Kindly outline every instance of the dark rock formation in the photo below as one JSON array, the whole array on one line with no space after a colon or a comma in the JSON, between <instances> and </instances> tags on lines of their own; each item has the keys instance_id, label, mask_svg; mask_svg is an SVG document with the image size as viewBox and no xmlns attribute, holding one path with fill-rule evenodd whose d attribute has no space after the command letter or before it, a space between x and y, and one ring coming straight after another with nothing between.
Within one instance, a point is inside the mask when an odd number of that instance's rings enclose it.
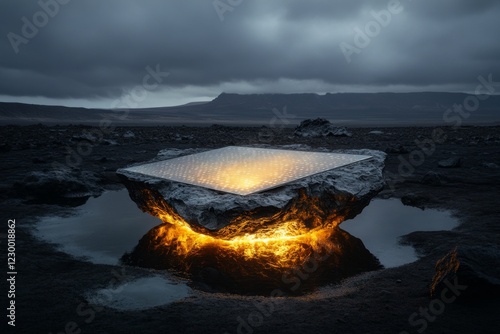
<instances>
[{"instance_id":1,"label":"dark rock formation","mask_svg":"<svg viewBox=\"0 0 500 334\"><path fill-rule=\"evenodd\" d=\"M462 295L468 298L478 298L498 296L500 293L500 250L497 245L482 245L473 247L457 247L437 262L435 266L436 272L431 284L430 291L432 297L439 297L442 291L446 289L458 291L455 295Z\"/></svg>"},{"instance_id":2,"label":"dark rock formation","mask_svg":"<svg viewBox=\"0 0 500 334\"><path fill-rule=\"evenodd\" d=\"M94 173L86 171L67 170L55 170L46 172L38 171L31 172L20 182L15 183L12 191L14 196L41 203L62 203L71 204L74 200L76 205L84 204L79 199L86 199L91 196L97 196L103 191L98 184L100 180Z\"/></svg>"},{"instance_id":3,"label":"dark rock formation","mask_svg":"<svg viewBox=\"0 0 500 334\"><path fill-rule=\"evenodd\" d=\"M350 137L353 135L344 127L337 127L325 119L318 118L310 121L310 119L302 121L298 127L294 131L295 136L304 137L310 137L314 138L321 137L333 136L344 137Z\"/></svg>"},{"instance_id":4,"label":"dark rock formation","mask_svg":"<svg viewBox=\"0 0 500 334\"><path fill-rule=\"evenodd\" d=\"M372 150L350 150L337 153L347 153L372 156L372 159L307 177L284 185L276 189L259 193L243 196L220 192L209 189L182 183L158 179L122 169L118 170L132 197L141 209L147 212L152 203L143 200L140 194L143 189L153 190L161 194L160 199L170 206L192 226L202 226L211 230L216 230L238 221L242 217L254 220L263 217L269 217L278 213L291 214L298 211L295 207L301 207L301 215L306 213L308 217L301 216L301 221L329 222L334 221L333 217L344 216L358 203L362 203L370 199L384 187L382 171L384 166L385 153ZM157 155L162 160L188 154L200 152L200 150L189 149L185 150L171 149L162 151ZM297 146L285 148L303 149L308 148Z\"/></svg>"},{"instance_id":5,"label":"dark rock formation","mask_svg":"<svg viewBox=\"0 0 500 334\"><path fill-rule=\"evenodd\" d=\"M461 159L458 157L450 157L450 158L442 160L438 162L439 167L444 168L455 168L460 167L461 163Z\"/></svg>"}]
</instances>

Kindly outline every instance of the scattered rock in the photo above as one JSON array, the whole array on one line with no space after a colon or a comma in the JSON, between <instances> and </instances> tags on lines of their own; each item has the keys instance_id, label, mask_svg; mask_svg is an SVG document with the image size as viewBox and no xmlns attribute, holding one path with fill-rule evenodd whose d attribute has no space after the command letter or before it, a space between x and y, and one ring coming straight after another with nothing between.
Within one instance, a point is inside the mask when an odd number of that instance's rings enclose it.
<instances>
[{"instance_id":1,"label":"scattered rock","mask_svg":"<svg viewBox=\"0 0 500 334\"><path fill-rule=\"evenodd\" d=\"M42 164L47 162L42 158L38 157L37 157L36 157L32 159L32 163L37 164Z\"/></svg>"},{"instance_id":2,"label":"scattered rock","mask_svg":"<svg viewBox=\"0 0 500 334\"><path fill-rule=\"evenodd\" d=\"M136 137L134 132L133 132L129 130L130 131L126 131L123 135L123 138L134 138Z\"/></svg>"},{"instance_id":3,"label":"scattered rock","mask_svg":"<svg viewBox=\"0 0 500 334\"><path fill-rule=\"evenodd\" d=\"M85 132L81 135L75 135L71 137L71 141L78 141L76 142L82 141L86 141L92 143L97 142L97 138L91 134L87 132Z\"/></svg>"},{"instance_id":4,"label":"scattered rock","mask_svg":"<svg viewBox=\"0 0 500 334\"><path fill-rule=\"evenodd\" d=\"M176 141L188 141L194 139L194 136L192 135L182 135L178 133L176 133L173 139Z\"/></svg>"},{"instance_id":5,"label":"scattered rock","mask_svg":"<svg viewBox=\"0 0 500 334\"><path fill-rule=\"evenodd\" d=\"M54 170L46 172L37 171L31 172L20 182L15 183L12 191L15 196L31 200L42 203L53 203L64 202L64 199L96 196L100 194L102 189L97 185L99 180L92 172L72 170Z\"/></svg>"},{"instance_id":6,"label":"scattered rock","mask_svg":"<svg viewBox=\"0 0 500 334\"><path fill-rule=\"evenodd\" d=\"M102 145L106 145L113 146L119 145L117 141L109 139L103 139L100 144Z\"/></svg>"},{"instance_id":7,"label":"scattered rock","mask_svg":"<svg viewBox=\"0 0 500 334\"><path fill-rule=\"evenodd\" d=\"M402 203L407 206L410 206L422 209L424 209L426 204L429 202L429 198L425 196L417 195L413 194L409 194L402 197L401 200Z\"/></svg>"},{"instance_id":8,"label":"scattered rock","mask_svg":"<svg viewBox=\"0 0 500 334\"><path fill-rule=\"evenodd\" d=\"M444 289L448 289L447 295L467 295L468 298L481 298L487 296L494 296L500 294L500 250L498 245L462 247L456 248L436 262L435 268L436 272L433 278L430 289L431 297L439 297L441 293Z\"/></svg>"},{"instance_id":9,"label":"scattered rock","mask_svg":"<svg viewBox=\"0 0 500 334\"><path fill-rule=\"evenodd\" d=\"M500 138L497 136L489 135L485 137L484 140L490 142L497 142Z\"/></svg>"},{"instance_id":10,"label":"scattered rock","mask_svg":"<svg viewBox=\"0 0 500 334\"><path fill-rule=\"evenodd\" d=\"M112 183L116 184L121 183L120 179L117 175L115 171L105 171L100 174L100 179L105 183Z\"/></svg>"},{"instance_id":11,"label":"scattered rock","mask_svg":"<svg viewBox=\"0 0 500 334\"><path fill-rule=\"evenodd\" d=\"M480 165L482 166L490 169L496 169L500 168L500 166L494 163L484 162Z\"/></svg>"},{"instance_id":12,"label":"scattered rock","mask_svg":"<svg viewBox=\"0 0 500 334\"><path fill-rule=\"evenodd\" d=\"M352 133L348 131L346 127L337 127L325 119L318 118L314 120L307 119L301 122L299 126L295 128L294 135L299 137L316 138L324 137L329 136L336 136L351 137Z\"/></svg>"},{"instance_id":13,"label":"scattered rock","mask_svg":"<svg viewBox=\"0 0 500 334\"><path fill-rule=\"evenodd\" d=\"M400 144L393 144L395 145L390 145L385 151L386 153L393 154L404 154L409 153L409 149L404 146Z\"/></svg>"},{"instance_id":14,"label":"scattered rock","mask_svg":"<svg viewBox=\"0 0 500 334\"><path fill-rule=\"evenodd\" d=\"M348 131L346 127L336 127L338 128L333 128L328 130L325 132L324 132L323 136L328 136L347 137L351 137L352 135L352 133Z\"/></svg>"},{"instance_id":15,"label":"scattered rock","mask_svg":"<svg viewBox=\"0 0 500 334\"><path fill-rule=\"evenodd\" d=\"M446 179L446 177L439 173L432 171L428 171L423 177L421 181L421 183L425 184L434 185L441 185L445 183Z\"/></svg>"},{"instance_id":16,"label":"scattered rock","mask_svg":"<svg viewBox=\"0 0 500 334\"><path fill-rule=\"evenodd\" d=\"M10 145L5 143L1 143L3 144L0 144L0 152L8 152L12 149Z\"/></svg>"},{"instance_id":17,"label":"scattered rock","mask_svg":"<svg viewBox=\"0 0 500 334\"><path fill-rule=\"evenodd\" d=\"M450 157L450 158L442 160L438 162L439 167L444 168L455 168L460 167L461 163L461 159L458 157Z\"/></svg>"}]
</instances>

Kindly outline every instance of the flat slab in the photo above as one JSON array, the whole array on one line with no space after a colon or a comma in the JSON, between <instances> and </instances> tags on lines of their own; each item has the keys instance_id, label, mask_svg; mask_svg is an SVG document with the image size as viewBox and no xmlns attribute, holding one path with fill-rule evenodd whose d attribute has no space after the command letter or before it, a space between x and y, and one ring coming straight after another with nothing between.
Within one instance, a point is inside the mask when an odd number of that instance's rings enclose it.
<instances>
[{"instance_id":1,"label":"flat slab","mask_svg":"<svg viewBox=\"0 0 500 334\"><path fill-rule=\"evenodd\" d=\"M125 171L211 189L243 196L257 193L284 185L303 178L372 158L368 155L344 154L338 153L316 152L248 147L231 146L222 148L151 163L125 168Z\"/></svg>"}]
</instances>

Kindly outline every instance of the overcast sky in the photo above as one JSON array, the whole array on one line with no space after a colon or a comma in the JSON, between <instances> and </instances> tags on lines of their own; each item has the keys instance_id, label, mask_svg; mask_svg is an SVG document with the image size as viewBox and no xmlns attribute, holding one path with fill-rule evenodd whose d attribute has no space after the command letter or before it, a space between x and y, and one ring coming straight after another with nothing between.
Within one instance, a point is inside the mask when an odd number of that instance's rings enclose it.
<instances>
[{"instance_id":1,"label":"overcast sky","mask_svg":"<svg viewBox=\"0 0 500 334\"><path fill-rule=\"evenodd\" d=\"M127 97L137 107L163 106L212 99L222 92L247 93L427 91L474 91L479 74L500 79L500 0L401 0L399 6L386 0L306 0L210 0L206 1L130 0L2 0L0 6L0 101L12 101L110 108Z\"/></svg>"}]
</instances>

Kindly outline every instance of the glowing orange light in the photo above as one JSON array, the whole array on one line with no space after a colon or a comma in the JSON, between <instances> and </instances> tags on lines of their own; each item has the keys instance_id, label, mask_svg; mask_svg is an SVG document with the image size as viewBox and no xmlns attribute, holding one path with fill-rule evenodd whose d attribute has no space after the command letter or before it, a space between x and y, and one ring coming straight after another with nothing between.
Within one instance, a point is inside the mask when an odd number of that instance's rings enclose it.
<instances>
[{"instance_id":1,"label":"glowing orange light","mask_svg":"<svg viewBox=\"0 0 500 334\"><path fill-rule=\"evenodd\" d=\"M343 215L334 215L327 221L311 221L310 212L300 210L301 205L288 207L286 211L277 213L271 217L252 219L242 216L235 218L233 223L217 231L211 231L195 225L191 225L181 217L157 194L148 190L142 190L141 198L145 200L143 209L162 220L163 224L152 229L141 241L129 258L128 263L161 269L170 268L183 272L194 274L198 268L216 268L239 285L232 290L247 293L254 291L270 291L276 287L287 288L287 275L305 266L313 269L314 273L308 273L308 280L300 288L309 288L328 277L339 280L349 272L355 273L378 268L378 262L364 247L361 241L337 227L350 212L345 211ZM320 199L303 199L308 201L310 211L321 210L317 206ZM345 265L351 260L357 263L351 268Z\"/></svg>"}]
</instances>

